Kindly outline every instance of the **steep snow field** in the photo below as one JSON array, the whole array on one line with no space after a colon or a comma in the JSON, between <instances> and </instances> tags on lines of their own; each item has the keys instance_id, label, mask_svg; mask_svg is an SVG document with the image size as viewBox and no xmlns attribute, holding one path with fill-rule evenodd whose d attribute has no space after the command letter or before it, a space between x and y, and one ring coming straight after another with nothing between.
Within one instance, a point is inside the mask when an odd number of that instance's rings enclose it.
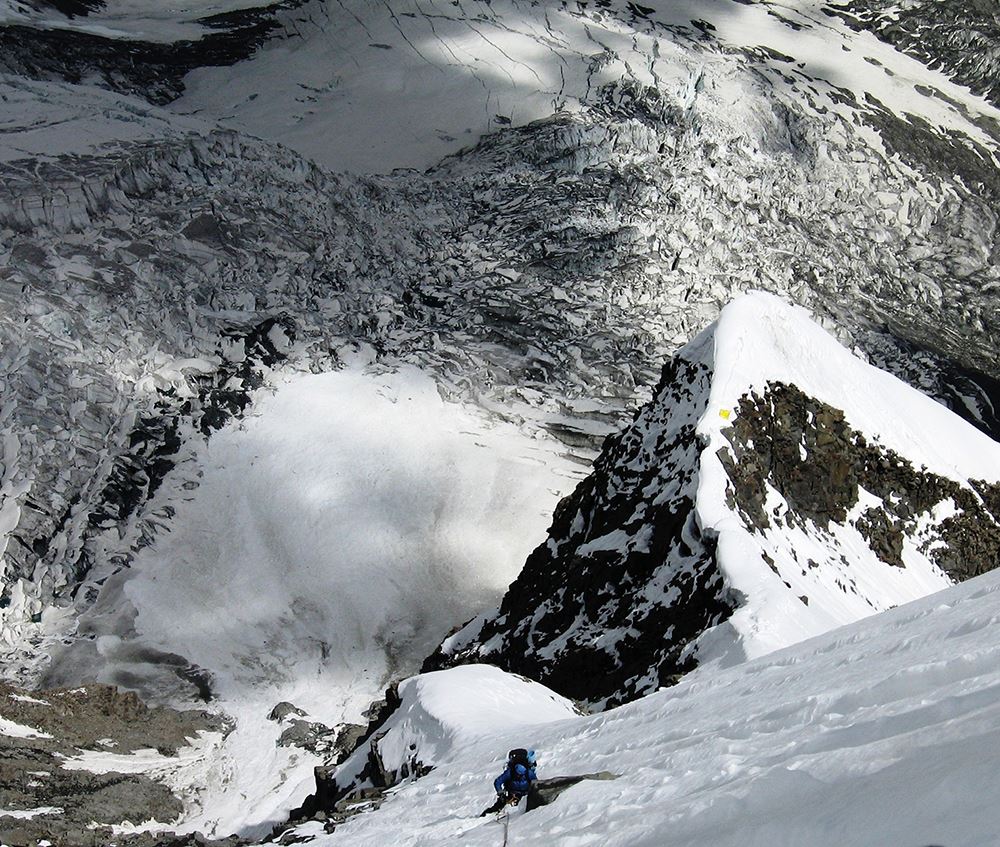
<instances>
[{"instance_id":1,"label":"steep snow field","mask_svg":"<svg viewBox=\"0 0 1000 847\"><path fill-rule=\"evenodd\" d=\"M341 372L291 377L260 398L247 420L218 432L203 451L201 483L178 508L173 530L138 555L132 568L114 576L94 611L83 616L81 627L96 636L96 655L85 639L58 660L77 677L86 665L99 680L135 687L154 700L183 703L195 694L188 677L177 678L179 655L208 675L218 706L236 719L236 730L219 750L209 744L173 782L201 795L197 814L184 827L221 833L276 822L305 795L317 756L273 744L285 727L266 718L276 702L288 700L328 726L357 721L392 679L413 672L454 623L497 601L548 522L557 498L572 482L577 466L562 457L557 443L525 435L515 426L487 422L482 414L442 400L432 379L413 368L378 374L357 365Z\"/></svg>"},{"instance_id":2,"label":"steep snow field","mask_svg":"<svg viewBox=\"0 0 1000 847\"><path fill-rule=\"evenodd\" d=\"M177 828L260 834L304 798L322 754L276 743L287 727L267 715L283 699L327 726L356 720L389 680L410 673L452 626L498 601L579 471L560 445L507 424L519 395L585 455L658 366L739 291L765 286L843 320L845 339L889 326L905 340L991 372L995 356L997 110L945 76L844 23L817 0L568 3L520 0L289 0L258 16L244 0L121 0L69 20L47 4L0 0L0 25L12 26L0 75L0 159L8 163L0 247L4 329L0 519L7 588L1 602L14 675L101 679L177 705L207 697L235 723L170 763L150 753L116 764L163 776L189 806ZM918 812L929 813L933 777L974 827L988 821L969 785L997 794L978 757L996 746L932 713L967 707L961 674L993 693L966 661L949 668L917 624L881 647L931 670L884 684L898 668L875 656L867 678L860 647L840 643L836 667L793 651L793 663L725 668L947 585L925 549L950 504L919 515L919 538L903 550L905 570L876 560L853 528L754 533L734 523L716 454L740 393L781 377L844 410L851 423L949 479L1000 479L996 448L837 352L790 311L741 307L705 349L718 375L699 433L706 443L697 516L743 609L697 645L709 667L678 689L602 718L568 720L568 704L538 686L474 668L408 684L411 723L393 737L443 759L437 772L345 828L363 843L499 843L498 825L459 819L484 805L503 749L524 740L522 712L556 721L537 733L546 769L624 772L617 783L579 786L530 822L512 821L511 837L570 844L734 843L744 816L751 832L737 843L817 845L811 826L841 827L831 803L857 804L852 826L912 776ZM435 363L436 376L360 369L285 378L254 397L248 418L202 442L202 430L185 421L177 454L166 406L180 406L197 374L177 371L161 385L136 377L155 358L205 362L232 327L280 317L317 342L303 368L330 368L332 343L370 340L384 362ZM930 736L891 748L896 710ZM962 744L975 746L955 788L934 769L958 763ZM441 400L434 383L462 388L478 411ZM427 175L331 176L326 169L372 172L433 167ZM870 826L882 844L888 824L922 822L906 810ZM970 643L954 616L939 639ZM959 741L938 757L925 750L954 731ZM918 844L958 842L926 827ZM244 10L217 29L203 17ZM223 376L219 391L246 389L240 378ZM99 770L111 760L85 756L76 765ZM822 561L822 575L803 569L799 557ZM775 331L762 341L747 334L758 323ZM162 487L155 470L178 459ZM826 801L819 823L803 809ZM775 491L766 508L788 516ZM833 573L863 589L850 596ZM627 626L602 637L635 638ZM654 604L670 590L652 582Z\"/></svg>"},{"instance_id":3,"label":"steep snow field","mask_svg":"<svg viewBox=\"0 0 1000 847\"><path fill-rule=\"evenodd\" d=\"M422 746L409 754L437 767L427 776L392 789L380 810L354 817L327 836L316 822L298 828L316 847L459 844L469 847L499 847L504 834L500 823L473 817L488 803L507 748L527 744L538 750L540 778L608 770L621 775L612 782L581 782L546 808L510 816L508 844L621 847L862 847L885 845L983 847L1000 839L1000 815L995 800L1000 787L1000 637L1000 575L993 573L733 669L695 672L677 686L600 715L549 722L553 699L540 685L525 691L517 708L496 711L490 699L513 684L495 680L496 670L476 665L425 675L404 686L408 698L386 738L403 731ZM482 712L496 716L488 727L476 722ZM544 718L526 725L535 712Z\"/></svg>"}]
</instances>

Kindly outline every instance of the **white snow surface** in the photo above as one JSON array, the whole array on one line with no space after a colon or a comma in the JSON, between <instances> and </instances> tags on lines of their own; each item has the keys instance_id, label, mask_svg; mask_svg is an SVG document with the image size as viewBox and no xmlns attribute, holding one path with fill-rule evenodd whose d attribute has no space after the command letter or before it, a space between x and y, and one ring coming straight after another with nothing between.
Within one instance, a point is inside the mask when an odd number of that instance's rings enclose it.
<instances>
[{"instance_id":1,"label":"white snow surface","mask_svg":"<svg viewBox=\"0 0 1000 847\"><path fill-rule=\"evenodd\" d=\"M64 810L60 807L38 807L33 809L11 810L0 809L0 817L6 817L18 819L30 819L38 816L62 814Z\"/></svg>"},{"instance_id":2,"label":"white snow surface","mask_svg":"<svg viewBox=\"0 0 1000 847\"><path fill-rule=\"evenodd\" d=\"M375 745L384 768L398 772L403 765L436 763L448 759L453 751L478 739L493 738L499 733L516 734L526 726L563 720L578 714L571 702L536 682L507 673L488 665L467 665L449 670L424 674L405 680L399 687L401 704L379 731ZM359 773L368 758L369 745L363 745L340 767L343 774Z\"/></svg>"},{"instance_id":3,"label":"white snow surface","mask_svg":"<svg viewBox=\"0 0 1000 847\"><path fill-rule=\"evenodd\" d=\"M737 400L751 392L762 394L768 382L791 383L810 396L843 411L847 423L871 442L893 450L915 465L968 487L968 480L1000 481L1000 445L941 405L892 376L857 358L810 318L808 311L758 291L731 302L715 323L681 353L712 362L713 378L708 406L696 430L703 443L696 511L701 532L718 539L717 560L727 585L744 598L731 619L703 635L698 644L699 662L726 664L760 656L847 623L947 587L952 580L914 543L904 547L905 569L881 563L859 532L848 524L804 529L774 521L765 532L753 532L725 501L729 478L716 453L730 445L724 431L733 422ZM768 510L784 509L784 500L769 488ZM945 516L947 504L940 504L929 520ZM867 507L875 499L861 491L861 505ZM804 569L806 559L813 559L819 567ZM770 555L779 573L768 566L764 557ZM802 594L809 598L808 606L798 599Z\"/></svg>"},{"instance_id":4,"label":"white snow surface","mask_svg":"<svg viewBox=\"0 0 1000 847\"><path fill-rule=\"evenodd\" d=\"M722 408L732 408L733 401L749 391L761 392L769 381L780 381L797 386L800 390L843 411L847 422L854 428L878 439L880 443L935 473L960 482L974 477L991 482L1000 481L1000 446L987 435L958 417L948 409L890 374L862 361L813 320L809 312L767 292L755 292L736 299L723 309L714 331L714 376L709 411L699 428L699 434L714 438L727 422L718 415Z\"/></svg>"},{"instance_id":5,"label":"white snow surface","mask_svg":"<svg viewBox=\"0 0 1000 847\"><path fill-rule=\"evenodd\" d=\"M450 747L436 740L439 725L427 717L423 733L435 743L414 752L437 766L429 775L391 789L380 809L353 817L327 835L314 823L299 829L316 847L451 844L467 847L497 847L504 831L494 820L474 817L491 800L493 781L508 747L529 745L538 751L540 778L608 770L620 775L613 781L585 781L569 789L547 807L510 815L508 844L571 847L863 847L894 844L982 847L1000 838L1000 773L995 766L1000 742L1000 574L992 573L732 669L700 669L676 686L600 715L511 727L501 723L491 736L455 736ZM454 724L473 723L489 702L488 669L460 668L435 675L432 682L410 681L411 715L419 714L421 693L449 692ZM539 698L528 699L523 715L530 715Z\"/></svg>"},{"instance_id":6,"label":"white snow surface","mask_svg":"<svg viewBox=\"0 0 1000 847\"><path fill-rule=\"evenodd\" d=\"M28 739L26 738L51 739L52 735L36 728L32 727L12 721L6 718L0 717L0 736L6 736L12 738Z\"/></svg>"},{"instance_id":7,"label":"white snow surface","mask_svg":"<svg viewBox=\"0 0 1000 847\"><path fill-rule=\"evenodd\" d=\"M198 68L185 78L186 92L172 107L180 114L213 115L225 126L279 142L328 167L359 172L385 172L397 167L427 168L504 125L523 125L561 110L574 111L602 85L628 77L664 90L690 89L690 107L697 97L717 119L754 132L762 106L746 89L750 72L740 51L752 51L772 90L798 103L808 101L813 114L834 113L853 123L871 97L899 116L916 115L933 126L963 133L992 151L996 144L975 122L975 116L1000 117L1000 112L986 101L867 33L857 33L838 18L826 14L820 0L794 0L749 4L731 0L649 1L647 16L632 15L622 2L609 14L600 7L517 0L395 0L391 3L341 0L334 4L313 3L279 16L285 34L268 42L250 59L234 66ZM720 53L706 51L695 21L709 23ZM763 48L796 59L794 76L782 60L761 58ZM942 98L919 93L915 85L939 90ZM876 132L867 130L868 141L881 150ZM843 91L851 92L859 106L844 103Z\"/></svg>"},{"instance_id":8,"label":"white snow surface","mask_svg":"<svg viewBox=\"0 0 1000 847\"><path fill-rule=\"evenodd\" d=\"M178 509L173 531L139 554L133 567L115 579L90 621L101 628L97 673L104 682L127 670L150 697L176 703L177 679L149 658L148 649L179 655L211 674L216 705L237 721L217 753L199 755L175 781L202 795L183 827L224 834L275 824L307 794L318 757L297 748L274 747L285 726L265 718L276 702L290 701L327 726L356 721L392 678L412 673L453 625L497 601L548 524L552 508L579 472L555 444L442 400L432 379L413 368L380 374L357 365L341 372L288 376L273 393L259 396L250 417L215 434L204 450L200 485ZM120 760L118 753L91 753L80 766ZM127 757L139 770L151 763Z\"/></svg>"}]
</instances>

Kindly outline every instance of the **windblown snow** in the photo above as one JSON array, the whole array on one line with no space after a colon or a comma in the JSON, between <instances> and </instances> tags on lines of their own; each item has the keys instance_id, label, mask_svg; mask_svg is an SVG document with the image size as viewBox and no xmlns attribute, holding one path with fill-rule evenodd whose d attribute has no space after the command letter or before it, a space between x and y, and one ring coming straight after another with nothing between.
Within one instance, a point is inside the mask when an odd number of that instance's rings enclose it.
<instances>
[{"instance_id":1,"label":"windblown snow","mask_svg":"<svg viewBox=\"0 0 1000 847\"><path fill-rule=\"evenodd\" d=\"M200 692L237 721L235 729L211 755L193 758L185 780L201 795L184 828L228 832L274 823L307 792L318 755L274 744L286 727L266 717L277 702L290 702L327 728L362 721L362 713L392 680L417 670L423 658L468 610L495 604L548 522L553 505L579 472L557 443L487 419L469 407L442 401L433 380L413 368L381 373L358 364L339 372L289 377L259 399L251 416L213 436L200 460L201 483L177 509L174 528L108 585L95 609L82 617L78 628L89 637L58 653L50 678L87 676L139 690L152 701L191 701ZM178 781L184 781L185 766L173 759Z\"/></svg>"}]
</instances>

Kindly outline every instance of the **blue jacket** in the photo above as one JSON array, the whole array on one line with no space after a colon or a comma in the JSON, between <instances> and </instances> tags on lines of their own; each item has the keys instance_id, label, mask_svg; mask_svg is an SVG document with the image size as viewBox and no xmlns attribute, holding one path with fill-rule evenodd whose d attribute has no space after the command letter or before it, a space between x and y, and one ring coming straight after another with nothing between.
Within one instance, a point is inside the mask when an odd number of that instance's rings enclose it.
<instances>
[{"instance_id":1,"label":"blue jacket","mask_svg":"<svg viewBox=\"0 0 1000 847\"><path fill-rule=\"evenodd\" d=\"M524 795L529 792L531 783L537 779L534 767L528 768L521 764L513 766L513 774L509 766L495 781L494 786L498 794L503 793L505 789L517 795Z\"/></svg>"}]
</instances>

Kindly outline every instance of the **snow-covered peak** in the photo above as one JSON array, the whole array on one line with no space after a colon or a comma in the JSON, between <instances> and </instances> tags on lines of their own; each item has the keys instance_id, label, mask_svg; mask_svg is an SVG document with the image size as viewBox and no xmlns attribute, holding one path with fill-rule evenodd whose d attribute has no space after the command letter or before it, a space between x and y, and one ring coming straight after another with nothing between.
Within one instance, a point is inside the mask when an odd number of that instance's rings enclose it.
<instances>
[{"instance_id":1,"label":"snow-covered peak","mask_svg":"<svg viewBox=\"0 0 1000 847\"><path fill-rule=\"evenodd\" d=\"M699 657L703 662L729 650L721 644L734 634L740 656L756 656L942 587L949 578L961 578L995 566L988 556L1000 537L1000 515L993 504L1000 478L1000 446L941 405L853 355L808 317L808 313L771 295L758 293L741 298L724 309L716 326L691 347L711 344L712 386L697 432L702 444L696 512L701 531L717 539L716 558L726 584L745 598L721 631L708 634L700 644ZM978 524L986 548L967 542Z\"/></svg>"},{"instance_id":2,"label":"snow-covered peak","mask_svg":"<svg viewBox=\"0 0 1000 847\"><path fill-rule=\"evenodd\" d=\"M770 383L789 383L819 401L839 408L850 426L930 471L957 481L978 478L993 482L1000 480L1000 449L990 437L960 420L949 410L894 376L863 361L814 320L808 311L767 292L755 292L738 298L724 308L716 324L690 346L692 351L711 340L714 377L707 410L698 427L698 434L712 447L721 446L722 432L738 399L749 393L762 393Z\"/></svg>"},{"instance_id":3,"label":"snow-covered peak","mask_svg":"<svg viewBox=\"0 0 1000 847\"><path fill-rule=\"evenodd\" d=\"M654 397L628 429L608 441L592 475L558 506L548 540L534 551L496 613L477 618L445 643L429 666L459 661L491 661L549 683L561 692L605 706L666 685L699 663L732 663L755 657L929 593L995 566L1000 545L1000 446L948 410L854 356L799 309L767 294L750 294L727 306L720 319L668 363Z\"/></svg>"}]
</instances>

